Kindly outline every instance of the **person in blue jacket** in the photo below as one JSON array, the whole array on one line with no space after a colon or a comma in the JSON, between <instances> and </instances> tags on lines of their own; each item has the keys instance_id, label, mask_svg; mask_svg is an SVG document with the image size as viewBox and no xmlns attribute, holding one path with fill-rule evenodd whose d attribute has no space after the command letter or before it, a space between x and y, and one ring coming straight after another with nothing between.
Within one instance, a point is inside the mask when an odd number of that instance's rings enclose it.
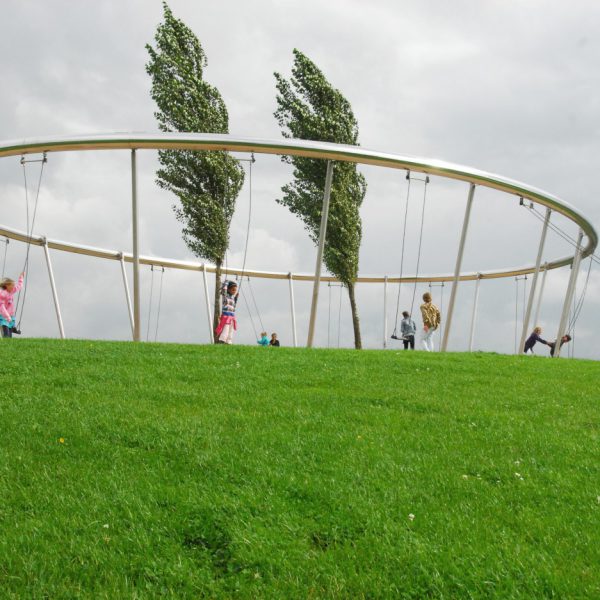
<instances>
[{"instance_id":1,"label":"person in blue jacket","mask_svg":"<svg viewBox=\"0 0 600 600\"><path fill-rule=\"evenodd\" d=\"M534 354L533 348L537 342L550 346L550 343L540 337L540 335L542 332L542 327L537 326L526 340L523 352L526 354Z\"/></svg>"}]
</instances>

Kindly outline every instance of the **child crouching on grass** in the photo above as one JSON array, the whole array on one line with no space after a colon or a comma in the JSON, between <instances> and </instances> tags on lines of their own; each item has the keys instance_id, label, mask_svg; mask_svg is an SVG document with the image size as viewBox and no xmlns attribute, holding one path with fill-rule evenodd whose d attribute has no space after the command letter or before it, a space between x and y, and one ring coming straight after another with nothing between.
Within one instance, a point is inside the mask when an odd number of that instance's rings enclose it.
<instances>
[{"instance_id":1,"label":"child crouching on grass","mask_svg":"<svg viewBox=\"0 0 600 600\"><path fill-rule=\"evenodd\" d=\"M0 321L2 337L11 338L15 324L14 313L15 315L14 295L22 288L25 273L23 272L20 276L16 285L13 279L5 278L0 281Z\"/></svg>"},{"instance_id":2,"label":"child crouching on grass","mask_svg":"<svg viewBox=\"0 0 600 600\"><path fill-rule=\"evenodd\" d=\"M237 324L235 316L235 311L239 293L237 283L233 281L225 281L221 287L222 303L222 310L220 320L217 328L215 332L218 337L217 343L221 343L232 344L233 334L237 328Z\"/></svg>"}]
</instances>

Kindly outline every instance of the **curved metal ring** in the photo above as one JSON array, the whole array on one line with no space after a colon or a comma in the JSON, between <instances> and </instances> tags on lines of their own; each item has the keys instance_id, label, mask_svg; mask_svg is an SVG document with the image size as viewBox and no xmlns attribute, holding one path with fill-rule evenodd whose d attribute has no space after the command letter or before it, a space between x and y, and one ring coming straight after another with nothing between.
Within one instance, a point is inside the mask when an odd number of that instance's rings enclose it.
<instances>
[{"instance_id":1,"label":"curved metal ring","mask_svg":"<svg viewBox=\"0 0 600 600\"><path fill-rule=\"evenodd\" d=\"M302 140L268 140L244 138L220 134L165 133L145 134L129 133L17 140L0 142L0 157L48 152L127 149L151 149L225 151L301 156L318 159L342 161L407 170L463 181L495 189L535 202L563 215L581 228L587 239L581 258L594 253L598 243L598 236L592 224L576 209L558 197L521 182L468 167L443 161L377 152L358 147ZM65 242L46 240L50 248L120 261L121 251L106 250ZM371 283L413 282L452 281L453 274L396 277L358 276L357 282ZM516 268L466 273L461 273L460 280L511 277L535 272L534 265ZM175 268L212 271L212 268L199 263L147 257L141 257L141 263ZM246 276L280 279L313 280L313 275L244 270ZM16 230L0 226L0 235L38 245L42 244L41 237L30 237ZM555 269L573 263L574 255L546 262L541 269ZM228 269L229 274L241 274L241 269ZM325 281L336 281L335 277L321 277ZM132 261L131 255L123 254L125 261Z\"/></svg>"}]
</instances>

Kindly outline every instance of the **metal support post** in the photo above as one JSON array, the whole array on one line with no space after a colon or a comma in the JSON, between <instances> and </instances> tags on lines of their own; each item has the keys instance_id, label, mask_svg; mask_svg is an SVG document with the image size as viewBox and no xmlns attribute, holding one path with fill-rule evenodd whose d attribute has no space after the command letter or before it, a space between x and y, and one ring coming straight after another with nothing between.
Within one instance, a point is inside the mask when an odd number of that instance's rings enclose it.
<instances>
[{"instance_id":1,"label":"metal support post","mask_svg":"<svg viewBox=\"0 0 600 600\"><path fill-rule=\"evenodd\" d=\"M535 313L533 321L534 321L534 326L539 326L539 318L543 294L545 287L546 279L548 271L548 263L545 263L543 269L544 267L540 289L538 295Z\"/></svg>"},{"instance_id":2,"label":"metal support post","mask_svg":"<svg viewBox=\"0 0 600 600\"><path fill-rule=\"evenodd\" d=\"M141 341L141 316L140 293L139 253L138 236L138 214L137 191L137 175L136 150L132 148L131 155L132 195L132 219L133 265L133 306L134 328L133 337L134 341Z\"/></svg>"},{"instance_id":3,"label":"metal support post","mask_svg":"<svg viewBox=\"0 0 600 600\"><path fill-rule=\"evenodd\" d=\"M519 348L518 352L522 352L524 347L529 327L530 320L537 284L544 247L549 222L552 210L547 208L537 255L536 263L524 319Z\"/></svg>"},{"instance_id":4,"label":"metal support post","mask_svg":"<svg viewBox=\"0 0 600 600\"><path fill-rule=\"evenodd\" d=\"M384 278L384 283L383 306L383 349L387 349L387 339L388 335L387 328L387 298L388 278L387 274Z\"/></svg>"},{"instance_id":5,"label":"metal support post","mask_svg":"<svg viewBox=\"0 0 600 600\"><path fill-rule=\"evenodd\" d=\"M479 295L481 276L479 273L476 281L475 288L473 307L471 322L469 344L469 352L473 351L474 336L477 311L478 307Z\"/></svg>"},{"instance_id":6,"label":"metal support post","mask_svg":"<svg viewBox=\"0 0 600 600\"><path fill-rule=\"evenodd\" d=\"M210 307L206 269L206 264L203 264L202 267L203 275L204 291L208 324L209 334L211 343L214 343L213 320Z\"/></svg>"},{"instance_id":7,"label":"metal support post","mask_svg":"<svg viewBox=\"0 0 600 600\"><path fill-rule=\"evenodd\" d=\"M560 356L560 342L567 329L570 308L575 289L581 261L581 256L583 250L581 244L583 236L583 232L580 228L577 240L576 250L573 261L569 280L558 331L556 339L556 345L554 353L554 357L557 358Z\"/></svg>"},{"instance_id":8,"label":"metal support post","mask_svg":"<svg viewBox=\"0 0 600 600\"><path fill-rule=\"evenodd\" d=\"M296 325L295 306L293 288L293 277L291 272L288 273L289 285L290 302L291 312L292 332L293 340L293 346L297 348L297 332Z\"/></svg>"},{"instance_id":9,"label":"metal support post","mask_svg":"<svg viewBox=\"0 0 600 600\"><path fill-rule=\"evenodd\" d=\"M455 301L460 275L463 255L472 204L475 191L475 184L471 184L468 196L463 224L455 268L453 283L448 308L448 312L445 320L446 324L444 332L441 350L444 353L447 349L448 341L450 333Z\"/></svg>"},{"instance_id":10,"label":"metal support post","mask_svg":"<svg viewBox=\"0 0 600 600\"><path fill-rule=\"evenodd\" d=\"M133 340L135 335L134 322L133 312L132 307L130 293L126 271L123 253L120 253L119 257L126 298L132 334Z\"/></svg>"},{"instance_id":11,"label":"metal support post","mask_svg":"<svg viewBox=\"0 0 600 600\"><path fill-rule=\"evenodd\" d=\"M43 245L47 265L50 282L56 313L60 335L61 339L65 339L64 327L61 314L59 302L53 272L47 241L44 238Z\"/></svg>"},{"instance_id":12,"label":"metal support post","mask_svg":"<svg viewBox=\"0 0 600 600\"><path fill-rule=\"evenodd\" d=\"M326 175L320 227L318 248L315 272L309 327L307 343L307 347L312 347L313 345L320 281L322 260L326 236L328 214L333 172L333 165L332 161L328 161Z\"/></svg>"}]
</instances>

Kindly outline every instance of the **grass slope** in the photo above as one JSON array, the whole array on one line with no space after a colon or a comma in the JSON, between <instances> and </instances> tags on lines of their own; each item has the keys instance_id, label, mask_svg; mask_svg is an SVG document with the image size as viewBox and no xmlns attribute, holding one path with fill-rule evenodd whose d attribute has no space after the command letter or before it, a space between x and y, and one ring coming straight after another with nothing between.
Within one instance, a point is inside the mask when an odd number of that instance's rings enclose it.
<instances>
[{"instance_id":1,"label":"grass slope","mask_svg":"<svg viewBox=\"0 0 600 600\"><path fill-rule=\"evenodd\" d=\"M3 388L0 397L0 597L5 598L129 598L166 597L317 598L600 597L600 462L598 389L600 366L595 362L507 356L175 345L33 340L2 341Z\"/></svg>"}]
</instances>

